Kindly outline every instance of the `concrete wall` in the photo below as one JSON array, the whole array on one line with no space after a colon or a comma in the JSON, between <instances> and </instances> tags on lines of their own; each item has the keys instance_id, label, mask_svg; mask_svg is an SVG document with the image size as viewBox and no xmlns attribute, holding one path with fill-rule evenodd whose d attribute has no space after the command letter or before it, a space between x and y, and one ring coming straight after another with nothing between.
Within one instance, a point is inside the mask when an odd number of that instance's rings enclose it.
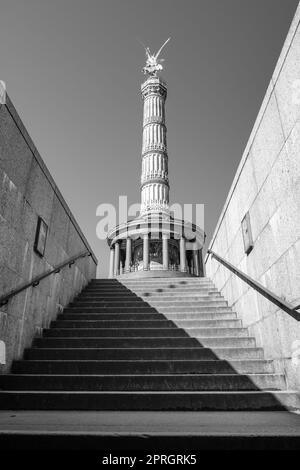
<instances>
[{"instance_id":1,"label":"concrete wall","mask_svg":"<svg viewBox=\"0 0 300 470\"><path fill-rule=\"evenodd\" d=\"M278 295L295 305L300 304L300 30L299 26L300 12L299 6L297 11L244 153L209 247L218 254ZM300 323L295 320L257 293L209 256L206 260L206 272L229 302L242 317L244 325L249 326L250 333L256 337L258 345L264 347L266 358L274 359L278 370L286 372L289 387L300 389ZM244 251L241 221L249 210L254 244L254 250L247 256Z\"/></svg>"},{"instance_id":2,"label":"concrete wall","mask_svg":"<svg viewBox=\"0 0 300 470\"><path fill-rule=\"evenodd\" d=\"M22 283L62 262L70 257L86 250L91 250L33 143L11 102L7 96L6 105L0 105L0 296ZM0 308L0 339L6 343L6 365L0 365L0 373L8 370L13 359L21 357L25 347L30 346L32 339L41 327L46 327L62 308L96 275L96 259L94 255L81 260L71 267L65 268L58 274L53 275L44 280L36 288L30 288L11 299L7 305ZM48 226L48 234L45 255L42 259L33 249L38 216L42 217Z\"/></svg>"}]
</instances>

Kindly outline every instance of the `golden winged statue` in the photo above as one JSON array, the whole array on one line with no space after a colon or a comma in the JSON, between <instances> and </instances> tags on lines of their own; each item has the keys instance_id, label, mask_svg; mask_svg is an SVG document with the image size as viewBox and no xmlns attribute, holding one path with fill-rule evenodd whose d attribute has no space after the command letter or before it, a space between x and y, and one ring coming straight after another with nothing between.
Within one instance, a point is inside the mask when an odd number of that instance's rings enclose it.
<instances>
[{"instance_id":1,"label":"golden winged statue","mask_svg":"<svg viewBox=\"0 0 300 470\"><path fill-rule=\"evenodd\" d=\"M143 68L142 70L144 74L147 74L151 76L157 76L157 72L161 71L164 67L160 64L165 60L163 59L158 59L159 56L162 50L169 41L172 38L168 38L160 48L157 52L156 54L151 54L149 47L144 46L146 54L146 64Z\"/></svg>"}]
</instances>

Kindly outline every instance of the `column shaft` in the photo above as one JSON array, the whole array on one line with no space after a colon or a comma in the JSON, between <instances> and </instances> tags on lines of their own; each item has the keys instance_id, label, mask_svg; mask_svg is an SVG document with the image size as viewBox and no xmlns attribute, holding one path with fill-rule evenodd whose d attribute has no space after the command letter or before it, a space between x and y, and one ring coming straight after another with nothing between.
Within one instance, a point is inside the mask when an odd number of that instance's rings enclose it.
<instances>
[{"instance_id":1,"label":"column shaft","mask_svg":"<svg viewBox=\"0 0 300 470\"><path fill-rule=\"evenodd\" d=\"M163 256L163 268L164 270L168 270L169 266L169 261L168 244L168 236L163 236L162 240Z\"/></svg>"},{"instance_id":2,"label":"column shaft","mask_svg":"<svg viewBox=\"0 0 300 470\"><path fill-rule=\"evenodd\" d=\"M149 270L149 237L147 233L143 238L143 269L145 270Z\"/></svg>"},{"instance_id":3,"label":"column shaft","mask_svg":"<svg viewBox=\"0 0 300 470\"><path fill-rule=\"evenodd\" d=\"M109 273L109 278L113 278L114 276L114 260L115 250L114 246L110 248L110 256Z\"/></svg>"},{"instance_id":4,"label":"column shaft","mask_svg":"<svg viewBox=\"0 0 300 470\"><path fill-rule=\"evenodd\" d=\"M127 238L126 243L126 253L125 268L125 272L130 272L131 256L132 246L131 242L132 242L131 238Z\"/></svg>"},{"instance_id":5,"label":"column shaft","mask_svg":"<svg viewBox=\"0 0 300 470\"><path fill-rule=\"evenodd\" d=\"M194 274L197 276L199 276L199 271L198 254L198 250L194 250L193 252L194 268Z\"/></svg>"},{"instance_id":6,"label":"column shaft","mask_svg":"<svg viewBox=\"0 0 300 470\"><path fill-rule=\"evenodd\" d=\"M182 237L180 240L180 271L182 272L186 272L186 242L184 238Z\"/></svg>"},{"instance_id":7,"label":"column shaft","mask_svg":"<svg viewBox=\"0 0 300 470\"><path fill-rule=\"evenodd\" d=\"M117 276L120 274L120 246L118 242L116 242L115 247L115 270L114 275Z\"/></svg>"}]
</instances>

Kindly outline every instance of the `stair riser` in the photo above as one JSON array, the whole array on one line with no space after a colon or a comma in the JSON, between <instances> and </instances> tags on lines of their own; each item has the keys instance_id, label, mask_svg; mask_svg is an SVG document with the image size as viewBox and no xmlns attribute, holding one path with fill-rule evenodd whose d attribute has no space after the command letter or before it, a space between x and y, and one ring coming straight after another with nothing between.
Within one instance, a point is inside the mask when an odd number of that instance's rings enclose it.
<instances>
[{"instance_id":1,"label":"stair riser","mask_svg":"<svg viewBox=\"0 0 300 470\"><path fill-rule=\"evenodd\" d=\"M100 298L98 299L106 298L111 299L122 298L129 299L127 298L138 299L142 298L138 296L137 295L130 291L126 291L118 292L114 291L106 292L99 292L101 293L95 292L88 292L84 291L77 296L76 299L80 300L81 299L89 299L87 298L95 299Z\"/></svg>"},{"instance_id":2,"label":"stair riser","mask_svg":"<svg viewBox=\"0 0 300 470\"><path fill-rule=\"evenodd\" d=\"M128 348L165 347L221 347L255 347L255 342L254 338L224 337L222 338L203 338L199 339L191 338L36 338L33 343L33 347L46 348L113 348Z\"/></svg>"},{"instance_id":3,"label":"stair riser","mask_svg":"<svg viewBox=\"0 0 300 470\"><path fill-rule=\"evenodd\" d=\"M231 313L231 309L223 307L209 307L211 306L203 307L163 307L155 308L148 306L150 307L69 307L64 309L64 313L152 313L203 313L216 312L225 313Z\"/></svg>"},{"instance_id":4,"label":"stair riser","mask_svg":"<svg viewBox=\"0 0 300 470\"><path fill-rule=\"evenodd\" d=\"M0 390L6 390L73 391L172 391L222 391L261 390L277 390L284 389L285 385L283 376L271 375L251 375L251 377L244 375L146 375L132 375L128 376L120 375L113 376L75 375L65 375L61 376L49 375L12 375L0 376Z\"/></svg>"},{"instance_id":5,"label":"stair riser","mask_svg":"<svg viewBox=\"0 0 300 470\"><path fill-rule=\"evenodd\" d=\"M146 393L142 394L134 393L75 393L77 394L59 392L55 393L14 393L0 392L0 409L5 410L81 410L102 411L106 410L123 411L226 411L283 411L287 409L294 410L300 410L300 401L296 394L272 394L267 392L253 393L176 393Z\"/></svg>"},{"instance_id":6,"label":"stair riser","mask_svg":"<svg viewBox=\"0 0 300 470\"><path fill-rule=\"evenodd\" d=\"M78 301L71 303L69 308L74 308L78 309L82 308L84 310L88 308L110 308L114 307L121 308L128 308L132 307L137 308L143 308L152 307L158 309L161 307L178 308L182 308L187 309L191 307L194 308L202 307L200 308L213 307L217 308L221 307L228 308L227 302L223 301L187 301L183 299L179 301L175 300L155 302L150 297L148 301L108 301L103 300L99 301L92 301L84 302Z\"/></svg>"},{"instance_id":7,"label":"stair riser","mask_svg":"<svg viewBox=\"0 0 300 470\"><path fill-rule=\"evenodd\" d=\"M169 295L181 293L194 293L194 295L209 295L210 293L215 294L220 292L213 287L207 286L200 287L196 286L178 287L173 287L173 288L165 286L140 286L142 287L137 287L129 289L126 291L139 295L143 295L143 293L148 294L154 294L158 295L163 294L169 294ZM91 292L95 293L98 291L101 293L108 290L107 289L103 290L91 289L85 292ZM109 292L113 292L112 290Z\"/></svg>"},{"instance_id":8,"label":"stair riser","mask_svg":"<svg viewBox=\"0 0 300 470\"><path fill-rule=\"evenodd\" d=\"M180 307L174 306L164 307L160 306L155 309L160 313L200 313L204 312L207 313L212 312L229 313L232 311L230 308L214 306L207 306L203 307L199 306L195 307L188 306L184 307Z\"/></svg>"},{"instance_id":9,"label":"stair riser","mask_svg":"<svg viewBox=\"0 0 300 470\"><path fill-rule=\"evenodd\" d=\"M81 302L77 301L70 304L69 305L68 309L74 309L79 311L81 310L90 310L92 311L100 309L107 308L111 309L116 308L121 310L134 308L135 309L146 309L150 307L155 308L154 306L150 306L147 302L141 300L137 301L110 301L108 302L104 300L103 301L91 302Z\"/></svg>"},{"instance_id":10,"label":"stair riser","mask_svg":"<svg viewBox=\"0 0 300 470\"><path fill-rule=\"evenodd\" d=\"M112 328L108 329L100 328L102 329L90 328L81 329L77 328L69 329L52 329L44 330L44 337L105 337L167 337L187 337L187 333L183 329L175 328L169 328L165 329L161 328L145 328L141 329L137 328Z\"/></svg>"},{"instance_id":11,"label":"stair riser","mask_svg":"<svg viewBox=\"0 0 300 470\"><path fill-rule=\"evenodd\" d=\"M139 320L168 320L172 321L183 320L217 320L236 319L236 313L232 312L226 313L176 313L174 314L170 313L166 314L154 313L147 314L141 313L133 314L127 313L104 313L100 314L94 313L70 313L62 314L58 316L58 320L78 320L82 321L87 320L132 320L130 321Z\"/></svg>"},{"instance_id":12,"label":"stair riser","mask_svg":"<svg viewBox=\"0 0 300 470\"><path fill-rule=\"evenodd\" d=\"M207 284L199 286L198 285L182 286L175 286L160 284L155 285L140 285L128 287L124 286L114 287L107 286L103 287L88 287L84 289L84 293L89 292L139 292L143 291L149 292L147 291L159 292L163 291L164 292L169 291L167 292L188 291L193 290L197 292L207 292L205 291L219 292L214 286Z\"/></svg>"},{"instance_id":13,"label":"stair riser","mask_svg":"<svg viewBox=\"0 0 300 470\"><path fill-rule=\"evenodd\" d=\"M209 306L224 307L228 307L227 302L217 299L218 300L212 299L205 300L197 299L195 300L185 299L181 297L175 298L170 297L169 300L160 299L159 301L155 300L151 297L144 297L144 299L132 299L128 298L126 299L114 299L106 300L108 299L88 300L76 300L69 305L72 307L105 307L103 306L114 307L112 306L121 307L123 306L128 307L132 306L135 307L145 307L150 306L155 307L159 306L166 307L170 306L179 307L184 307L188 306L197 307L197 306L204 307Z\"/></svg>"},{"instance_id":14,"label":"stair riser","mask_svg":"<svg viewBox=\"0 0 300 470\"><path fill-rule=\"evenodd\" d=\"M77 313L75 312L82 313L125 313L151 313L151 312L155 313L158 311L154 308L149 306L143 307L142 305L141 307L137 306L134 306L130 307L69 307L64 309L64 313Z\"/></svg>"},{"instance_id":15,"label":"stair riser","mask_svg":"<svg viewBox=\"0 0 300 470\"><path fill-rule=\"evenodd\" d=\"M164 286L172 288L181 287L186 287L195 286L199 287L204 286L208 286L215 287L213 283L209 280L203 280L201 283L197 280L193 280L191 279L187 281L174 280L165 278L160 278L156 280L152 279L153 280L146 280L124 281L118 285L130 288L149 287ZM101 285L94 284L90 284L89 287L98 287Z\"/></svg>"},{"instance_id":16,"label":"stair riser","mask_svg":"<svg viewBox=\"0 0 300 470\"><path fill-rule=\"evenodd\" d=\"M178 320L174 321L168 320L157 320L159 321L151 320L147 321L139 320L123 320L107 321L103 320L93 321L92 320L72 321L65 320L63 321L53 321L50 326L55 329L64 328L137 328L178 328L207 328L211 327L230 328L241 327L241 320Z\"/></svg>"},{"instance_id":17,"label":"stair riser","mask_svg":"<svg viewBox=\"0 0 300 470\"><path fill-rule=\"evenodd\" d=\"M164 361L160 360L154 361L140 361L122 361L31 361L15 361L13 368L13 373L22 374L91 374L103 374L107 375L122 374L227 374L242 373L240 374L259 373L265 374L274 372L271 362L263 361L233 361L230 363L220 360L216 361L212 360L208 361Z\"/></svg>"},{"instance_id":18,"label":"stair riser","mask_svg":"<svg viewBox=\"0 0 300 470\"><path fill-rule=\"evenodd\" d=\"M160 296L162 295L167 296L171 296L176 295L178 296L182 294L185 295L189 295L198 297L209 296L215 297L216 295L220 296L220 293L216 290L208 288L200 288L202 289L192 287L188 288L170 288L158 287L156 288L144 288L128 290L133 295L137 295L138 297L149 296Z\"/></svg>"},{"instance_id":19,"label":"stair riser","mask_svg":"<svg viewBox=\"0 0 300 470\"><path fill-rule=\"evenodd\" d=\"M215 304L215 302L224 301L224 300L221 296L217 297L203 296L202 297L192 296L177 295L171 296L170 295L166 296L153 296L135 297L129 296L125 297L123 296L107 297L103 296L93 297L92 296L86 297L82 297L73 301L72 305L78 302L87 304L88 303L95 304L104 302L108 303L113 302L120 302L118 303L128 302L140 304L141 303L145 303L149 304L156 301L168 303L173 302L196 302L199 304L206 303L204 304L210 303Z\"/></svg>"},{"instance_id":20,"label":"stair riser","mask_svg":"<svg viewBox=\"0 0 300 470\"><path fill-rule=\"evenodd\" d=\"M76 361L85 360L173 360L214 360L218 359L231 360L240 360L263 359L263 350L259 348L217 348L213 351L208 348L149 348L137 349L133 348L121 349L110 348L100 349L102 348L94 349L90 348L80 349L56 349L37 348L33 349L29 349L25 351L25 358L33 360L72 360Z\"/></svg>"},{"instance_id":21,"label":"stair riser","mask_svg":"<svg viewBox=\"0 0 300 470\"><path fill-rule=\"evenodd\" d=\"M184 329L176 328L169 328L165 329L159 328L145 328L141 329L137 328L116 328L104 329L88 328L76 329L48 329L43 331L44 337L111 337L184 337L199 338L216 337L218 336L223 337L227 336L234 337L244 337L248 335L248 330L240 328L188 328Z\"/></svg>"},{"instance_id":22,"label":"stair riser","mask_svg":"<svg viewBox=\"0 0 300 470\"><path fill-rule=\"evenodd\" d=\"M125 280L125 279L120 282L119 285L124 286L130 286L153 285L157 285L178 286L187 287L193 285L201 286L202 285L210 285L215 287L214 283L209 279L189 278L184 279L176 278L154 278L150 279L140 279L128 280L130 279ZM89 284L89 286L96 286L96 284Z\"/></svg>"},{"instance_id":23,"label":"stair riser","mask_svg":"<svg viewBox=\"0 0 300 470\"><path fill-rule=\"evenodd\" d=\"M182 293L181 295L176 294L172 295L168 294L154 295L156 294L145 296L141 296L142 299L147 302L185 302L196 302L200 304L210 302L208 303L224 302L227 304L224 300L220 295L216 296L217 295L204 295L198 296L194 294L187 295Z\"/></svg>"},{"instance_id":24,"label":"stair riser","mask_svg":"<svg viewBox=\"0 0 300 470\"><path fill-rule=\"evenodd\" d=\"M162 308L172 309L175 308L176 310L181 309L190 309L190 308L194 309L219 308L228 308L227 302L221 300L214 301L216 300L206 301L190 301L185 299L181 299L180 301L174 299L170 301L155 301L149 298L147 302L148 305L153 307L159 310Z\"/></svg>"}]
</instances>

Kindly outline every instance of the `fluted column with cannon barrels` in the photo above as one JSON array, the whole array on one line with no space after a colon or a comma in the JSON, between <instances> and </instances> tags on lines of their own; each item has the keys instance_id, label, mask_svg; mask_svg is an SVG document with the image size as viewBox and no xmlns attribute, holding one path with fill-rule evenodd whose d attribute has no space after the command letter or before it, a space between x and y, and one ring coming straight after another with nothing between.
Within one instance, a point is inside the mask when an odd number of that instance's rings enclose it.
<instances>
[{"instance_id":1,"label":"fluted column with cannon barrels","mask_svg":"<svg viewBox=\"0 0 300 470\"><path fill-rule=\"evenodd\" d=\"M192 249L197 253L202 249L204 241L204 231L195 224L176 216L176 212L169 205L169 188L166 116L165 110L167 94L167 85L160 75L163 67L158 57L163 47L169 42L170 37L155 55L151 55L149 48L146 48L146 64L142 71L148 76L141 86L141 94L143 102L142 158L141 173L141 199L140 212L138 216L114 227L108 234L108 244L115 247L114 258L111 253L111 264L114 264L114 276L123 278L156 277L186 277L202 274L200 265L192 254ZM180 239L184 232L184 238Z\"/></svg>"},{"instance_id":2,"label":"fluted column with cannon barrels","mask_svg":"<svg viewBox=\"0 0 300 470\"><path fill-rule=\"evenodd\" d=\"M155 211L162 212L168 212L169 202L168 162L165 117L165 102L167 94L167 90L165 82L159 77L150 77L141 87L144 102L143 125L142 169L141 182L141 213L143 214Z\"/></svg>"}]
</instances>

